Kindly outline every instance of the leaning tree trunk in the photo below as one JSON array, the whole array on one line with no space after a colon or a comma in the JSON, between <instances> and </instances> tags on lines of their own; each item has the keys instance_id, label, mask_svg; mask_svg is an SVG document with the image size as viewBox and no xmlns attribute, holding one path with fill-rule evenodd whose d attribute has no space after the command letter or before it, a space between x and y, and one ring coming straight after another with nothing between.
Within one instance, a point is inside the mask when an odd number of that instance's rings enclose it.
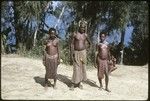
<instances>
[{"instance_id":1,"label":"leaning tree trunk","mask_svg":"<svg viewBox=\"0 0 150 101\"><path fill-rule=\"evenodd\" d=\"M35 47L36 41L36 39L38 28L35 30L33 42L33 47Z\"/></svg>"},{"instance_id":2,"label":"leaning tree trunk","mask_svg":"<svg viewBox=\"0 0 150 101\"><path fill-rule=\"evenodd\" d=\"M64 12L66 6L64 6L62 10L56 23L54 27L55 29L57 27L58 23L59 23L62 16Z\"/></svg>"},{"instance_id":3,"label":"leaning tree trunk","mask_svg":"<svg viewBox=\"0 0 150 101\"><path fill-rule=\"evenodd\" d=\"M121 51L120 49L121 55L120 60L121 58L120 64L123 65L123 58L124 46L124 41L125 33L125 29L122 29L121 32L121 46L120 47Z\"/></svg>"},{"instance_id":4,"label":"leaning tree trunk","mask_svg":"<svg viewBox=\"0 0 150 101\"><path fill-rule=\"evenodd\" d=\"M17 3L19 2L13 1L14 6L13 4L14 16L14 25L15 29L16 33L15 31L16 35L15 33L16 37L16 48L19 48L19 42L20 44L19 40L20 36L19 38L20 34L21 33L17 33L19 32L19 27L21 26L18 26L18 21L19 17L18 12L16 6L17 8Z\"/></svg>"}]
</instances>

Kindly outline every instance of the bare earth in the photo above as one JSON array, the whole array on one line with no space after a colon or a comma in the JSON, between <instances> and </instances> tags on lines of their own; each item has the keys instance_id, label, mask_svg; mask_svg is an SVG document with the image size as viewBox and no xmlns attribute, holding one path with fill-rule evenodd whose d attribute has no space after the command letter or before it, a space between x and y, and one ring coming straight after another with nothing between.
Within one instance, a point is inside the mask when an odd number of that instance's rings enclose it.
<instances>
[{"instance_id":1,"label":"bare earth","mask_svg":"<svg viewBox=\"0 0 150 101\"><path fill-rule=\"evenodd\" d=\"M87 74L88 78L87 82L83 82L83 90L77 88L76 87L74 91L70 91L69 89L71 81L70 80L72 76L72 70L73 70L72 66L67 66L63 64L60 64L58 68L58 75L57 88L56 90L51 87L49 87L47 91L45 91L44 86L44 82L45 68L42 64L42 61L37 59L31 59L14 55L3 55L1 58L1 98L4 99L32 100L32 99L41 100L95 100L147 100L148 98L148 65L142 66L127 66L117 65L118 69L113 72L110 76L109 89L110 87L111 92L109 93L104 90L100 91L101 90L98 90L99 83L97 77L97 70L93 67L90 68L92 69L87 69ZM103 79L103 83L105 83L104 81Z\"/></svg>"}]
</instances>

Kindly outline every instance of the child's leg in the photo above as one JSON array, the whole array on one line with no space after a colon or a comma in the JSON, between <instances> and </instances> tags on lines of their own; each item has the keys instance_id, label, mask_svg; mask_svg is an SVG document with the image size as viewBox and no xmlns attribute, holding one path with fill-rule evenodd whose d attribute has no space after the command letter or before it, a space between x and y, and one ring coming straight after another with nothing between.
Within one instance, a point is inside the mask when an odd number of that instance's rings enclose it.
<instances>
[{"instance_id":1,"label":"child's leg","mask_svg":"<svg viewBox=\"0 0 150 101\"><path fill-rule=\"evenodd\" d=\"M45 90L49 89L48 88L48 80L45 74Z\"/></svg>"},{"instance_id":2,"label":"child's leg","mask_svg":"<svg viewBox=\"0 0 150 101\"><path fill-rule=\"evenodd\" d=\"M109 78L109 75L108 68L106 68L105 73L105 83L106 87L105 90L109 92L111 91L108 89Z\"/></svg>"},{"instance_id":3,"label":"child's leg","mask_svg":"<svg viewBox=\"0 0 150 101\"><path fill-rule=\"evenodd\" d=\"M81 85L81 81L78 85L80 89L83 89L83 86Z\"/></svg>"},{"instance_id":4,"label":"child's leg","mask_svg":"<svg viewBox=\"0 0 150 101\"><path fill-rule=\"evenodd\" d=\"M48 87L48 80L45 74L45 87Z\"/></svg>"},{"instance_id":5,"label":"child's leg","mask_svg":"<svg viewBox=\"0 0 150 101\"><path fill-rule=\"evenodd\" d=\"M100 85L100 89L99 87L100 91L103 87L102 82L102 80L99 76L98 78Z\"/></svg>"},{"instance_id":6,"label":"child's leg","mask_svg":"<svg viewBox=\"0 0 150 101\"><path fill-rule=\"evenodd\" d=\"M54 82L54 89L56 89L56 85L57 79L55 77Z\"/></svg>"},{"instance_id":7,"label":"child's leg","mask_svg":"<svg viewBox=\"0 0 150 101\"><path fill-rule=\"evenodd\" d=\"M72 82L70 90L74 90L74 88L75 84L73 83Z\"/></svg>"},{"instance_id":8,"label":"child's leg","mask_svg":"<svg viewBox=\"0 0 150 101\"><path fill-rule=\"evenodd\" d=\"M102 79L101 78L97 78L99 79L100 87L103 87L102 83Z\"/></svg>"}]
</instances>

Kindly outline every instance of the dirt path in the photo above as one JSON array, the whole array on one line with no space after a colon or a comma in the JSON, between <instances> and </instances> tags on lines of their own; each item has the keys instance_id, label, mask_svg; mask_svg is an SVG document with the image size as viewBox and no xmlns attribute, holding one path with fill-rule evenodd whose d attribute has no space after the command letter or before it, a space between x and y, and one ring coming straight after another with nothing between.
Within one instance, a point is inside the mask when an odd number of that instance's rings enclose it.
<instances>
[{"instance_id":1,"label":"dirt path","mask_svg":"<svg viewBox=\"0 0 150 101\"><path fill-rule=\"evenodd\" d=\"M100 91L97 86L99 86L99 84L97 78L97 72L95 68L87 70L88 81L83 84L84 89L82 90L76 87L74 91L70 91L69 88L71 82L70 81L72 74L72 66L68 66L61 64L58 68L58 74L57 89L55 90L51 87L49 87L47 91L45 91L43 86L44 84L44 80L45 70L41 60L38 60L21 57L14 55L6 55L1 57L1 95L2 99L20 99L18 100L26 99L24 100L30 99L34 99L41 100L45 99L50 100L100 100L146 100L148 97L148 65L144 66L125 66L117 65L118 69L111 74L110 77L109 87L111 91L111 93L109 93L104 90Z\"/></svg>"}]
</instances>

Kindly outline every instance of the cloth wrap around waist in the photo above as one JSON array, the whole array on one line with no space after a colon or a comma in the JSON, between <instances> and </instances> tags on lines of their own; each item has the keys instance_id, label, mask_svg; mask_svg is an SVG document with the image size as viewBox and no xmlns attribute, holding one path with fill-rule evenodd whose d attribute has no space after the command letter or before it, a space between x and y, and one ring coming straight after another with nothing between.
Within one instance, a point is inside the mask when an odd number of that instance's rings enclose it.
<instances>
[{"instance_id":1,"label":"cloth wrap around waist","mask_svg":"<svg viewBox=\"0 0 150 101\"><path fill-rule=\"evenodd\" d=\"M73 71L72 82L76 84L82 81L83 81L87 80L86 71L86 50L81 50L83 51L74 51L74 53L73 60L74 58L73 65Z\"/></svg>"},{"instance_id":2,"label":"cloth wrap around waist","mask_svg":"<svg viewBox=\"0 0 150 101\"><path fill-rule=\"evenodd\" d=\"M97 73L98 77L99 78L103 79L104 78L104 74L107 73L108 75L109 69L109 63L108 59L102 59L97 56L97 60L96 61L97 65L98 69L97 67L98 71Z\"/></svg>"},{"instance_id":3,"label":"cloth wrap around waist","mask_svg":"<svg viewBox=\"0 0 150 101\"><path fill-rule=\"evenodd\" d=\"M46 71L45 77L51 79L56 79L57 74L58 60L58 54L52 55L50 55L45 52L44 55L43 59L43 63L45 67Z\"/></svg>"}]
</instances>

